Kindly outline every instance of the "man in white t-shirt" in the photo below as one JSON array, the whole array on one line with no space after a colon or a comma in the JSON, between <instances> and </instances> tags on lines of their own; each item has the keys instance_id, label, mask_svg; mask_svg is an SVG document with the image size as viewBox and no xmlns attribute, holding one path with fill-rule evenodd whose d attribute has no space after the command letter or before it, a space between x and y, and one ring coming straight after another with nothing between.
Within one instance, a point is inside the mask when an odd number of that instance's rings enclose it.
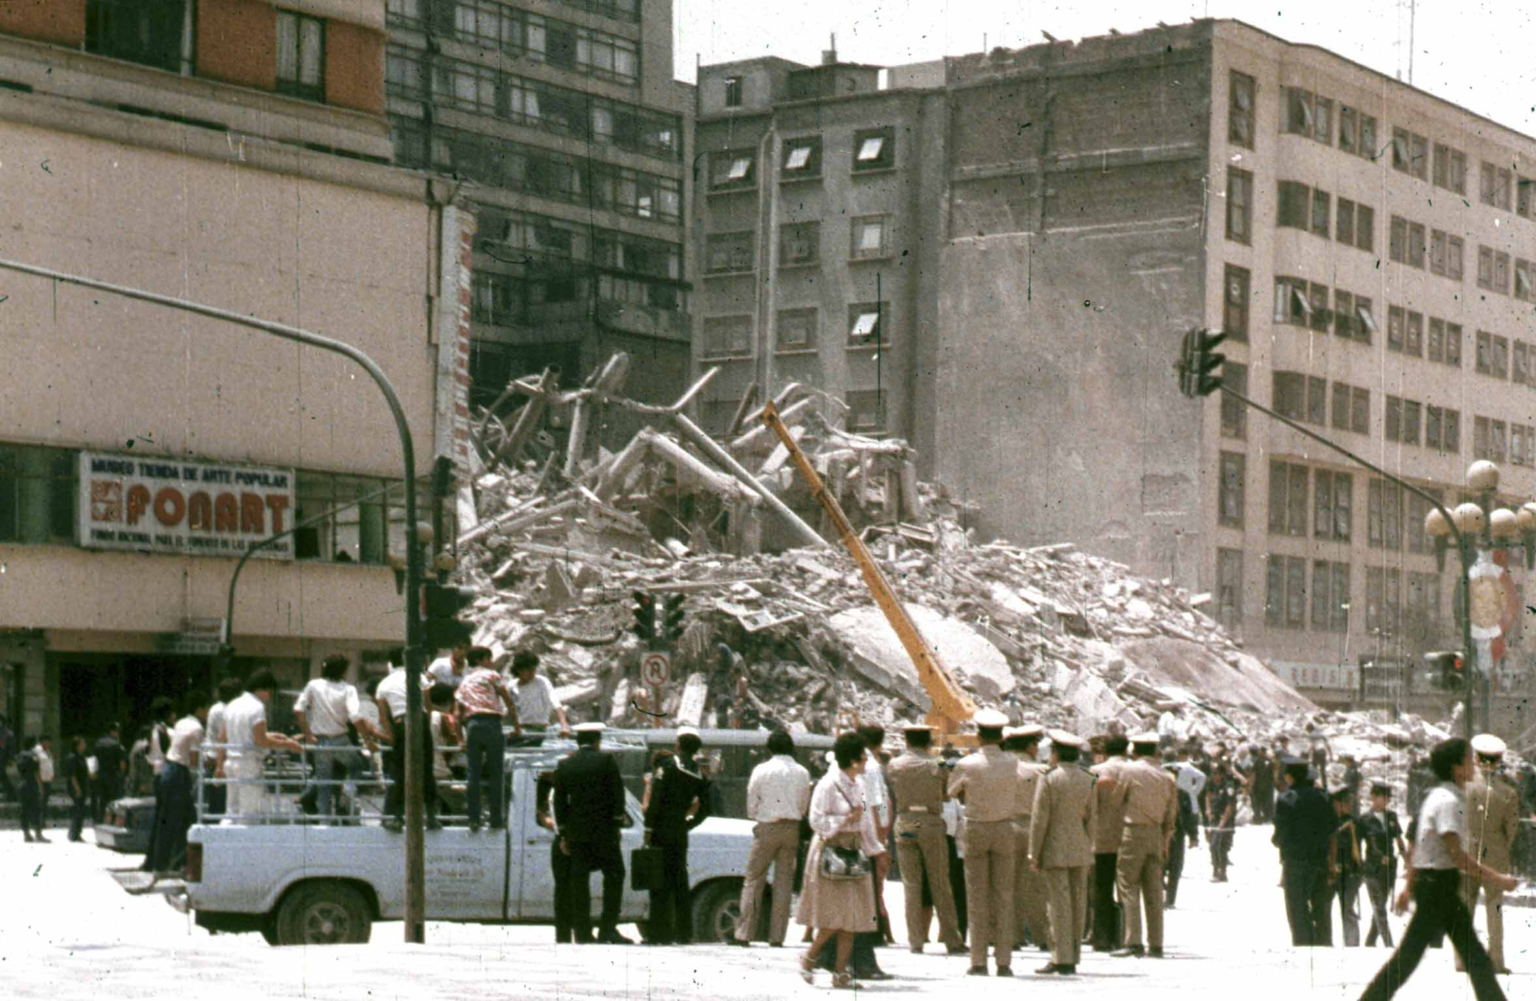
<instances>
[{"instance_id":1,"label":"man in white t-shirt","mask_svg":"<svg viewBox=\"0 0 1536 1001\"><path fill-rule=\"evenodd\" d=\"M1519 880L1495 871L1468 855L1464 788L1474 771L1469 743L1462 738L1453 738L1434 745L1429 761L1438 783L1425 796L1420 812L1413 858L1404 887L1395 901L1394 910L1401 915L1412 898L1416 907L1397 949L1361 995L1361 1001L1387 1001L1413 973L1430 942L1444 934L1466 967L1477 1001L1505 1001L1490 956L1476 936L1471 915L1460 892L1461 873L1505 892L1516 889Z\"/></svg>"},{"instance_id":2,"label":"man in white t-shirt","mask_svg":"<svg viewBox=\"0 0 1536 1001\"><path fill-rule=\"evenodd\" d=\"M517 719L523 727L538 731L547 730L551 714L558 719L561 736L569 737L571 733L564 708L548 678L537 674L539 657L530 651L521 651L515 655L512 667L515 683L510 687L516 706Z\"/></svg>"},{"instance_id":3,"label":"man in white t-shirt","mask_svg":"<svg viewBox=\"0 0 1536 1001\"><path fill-rule=\"evenodd\" d=\"M224 717L228 704L238 698L243 690L243 684L237 678L225 678L218 683L218 699L209 710L205 727L205 742L212 746L203 756L203 768L207 777L213 775L219 756L217 745L225 742ZM205 816L222 817L226 810L227 802L227 787L219 784L207 784L204 794Z\"/></svg>"},{"instance_id":4,"label":"man in white t-shirt","mask_svg":"<svg viewBox=\"0 0 1536 1001\"><path fill-rule=\"evenodd\" d=\"M437 658L427 667L428 685L439 682L448 684L456 690L469 672L468 657L470 646L466 644L453 648L448 656Z\"/></svg>"},{"instance_id":5,"label":"man in white t-shirt","mask_svg":"<svg viewBox=\"0 0 1536 1001\"><path fill-rule=\"evenodd\" d=\"M337 800L335 783L337 770L344 770L349 789L354 789L364 770L364 760L356 750L349 735L349 725L355 727L369 750L375 750L377 733L364 716L356 688L344 678L350 666L348 657L333 654L322 662L321 677L308 682L295 703L294 710L305 744L317 748L313 761L314 773L319 782L316 796L318 816L323 822L332 818Z\"/></svg>"},{"instance_id":6,"label":"man in white t-shirt","mask_svg":"<svg viewBox=\"0 0 1536 1001\"><path fill-rule=\"evenodd\" d=\"M267 727L267 711L278 685L270 671L260 669L247 680L245 693L226 706L224 723L227 748L220 751L220 763L215 775L231 782L227 796L229 818L255 822L268 808L266 792L263 781L265 753L271 748L303 753L303 745L287 735L269 733Z\"/></svg>"},{"instance_id":7,"label":"man in white t-shirt","mask_svg":"<svg viewBox=\"0 0 1536 1001\"><path fill-rule=\"evenodd\" d=\"M209 699L204 695L194 695L188 702L189 713L175 724L163 767L156 781L163 810L157 812L149 868L159 878L163 875L173 875L185 862L187 831L194 819L194 772L201 764L199 756L209 710Z\"/></svg>"}]
</instances>

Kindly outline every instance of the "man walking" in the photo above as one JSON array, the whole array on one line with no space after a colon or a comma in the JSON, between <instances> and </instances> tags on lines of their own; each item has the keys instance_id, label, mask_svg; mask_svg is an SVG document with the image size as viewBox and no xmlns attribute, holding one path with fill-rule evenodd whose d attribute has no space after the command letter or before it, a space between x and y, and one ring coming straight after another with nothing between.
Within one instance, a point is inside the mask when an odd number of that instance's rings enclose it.
<instances>
[{"instance_id":1,"label":"man walking","mask_svg":"<svg viewBox=\"0 0 1536 1001\"><path fill-rule=\"evenodd\" d=\"M1359 947L1359 891L1361 879L1360 871L1362 862L1358 829L1354 815L1352 795L1348 786L1341 786L1329 796L1337 817L1337 825L1329 847L1329 879L1339 902L1342 932L1345 947Z\"/></svg>"},{"instance_id":2,"label":"man walking","mask_svg":"<svg viewBox=\"0 0 1536 1001\"><path fill-rule=\"evenodd\" d=\"M1163 901L1162 868L1169 840L1174 836L1177 817L1177 793L1175 781L1154 762L1159 752L1156 732L1138 734L1132 742L1132 761L1118 773L1119 790L1111 802L1123 819L1123 832L1117 856L1117 886L1124 913L1125 932L1123 946L1111 954L1117 957L1140 957L1148 953L1157 959L1163 956ZM1144 903L1147 941L1144 949L1142 938L1142 907Z\"/></svg>"},{"instance_id":3,"label":"man walking","mask_svg":"<svg viewBox=\"0 0 1536 1001\"><path fill-rule=\"evenodd\" d=\"M767 738L769 759L755 766L749 779L747 793L747 816L755 822L745 881L740 902L740 916L733 936L726 941L731 945L748 946L754 934L764 887L770 865L773 870L772 905L768 936L770 946L782 947L787 931L801 820L808 814L811 790L809 771L793 759L794 742L788 731L774 730ZM897 778L893 761L892 784Z\"/></svg>"},{"instance_id":4,"label":"man walking","mask_svg":"<svg viewBox=\"0 0 1536 1001\"><path fill-rule=\"evenodd\" d=\"M44 812L47 790L42 782L39 752L40 740L30 736L24 739L23 749L16 762L19 784L20 818L25 842L51 843L43 834Z\"/></svg>"},{"instance_id":5,"label":"man walking","mask_svg":"<svg viewBox=\"0 0 1536 1001\"><path fill-rule=\"evenodd\" d=\"M1030 864L1030 836L1034 798L1041 777L1048 768L1037 761L1038 745L1045 731L1038 725L1028 725L1006 730L1002 748L1013 753L1018 757L1014 823L1015 853L1015 941L1022 944L1026 927L1033 944L1043 951L1049 951L1050 934L1047 913L1048 893L1043 875Z\"/></svg>"},{"instance_id":6,"label":"man walking","mask_svg":"<svg viewBox=\"0 0 1536 1001\"><path fill-rule=\"evenodd\" d=\"M105 733L95 742L92 751L97 760L97 774L92 783L93 802L92 811L93 822L99 823L103 820L107 806L112 802L122 797L128 764L127 753L120 740L120 728L118 723L112 722L107 725Z\"/></svg>"},{"instance_id":7,"label":"man walking","mask_svg":"<svg viewBox=\"0 0 1536 1001\"><path fill-rule=\"evenodd\" d=\"M1176 788L1176 796L1178 817L1174 834L1169 843L1168 857L1164 865L1165 888L1164 901L1165 911L1175 907L1186 854L1186 839L1188 839L1188 848L1192 849L1198 844L1199 821L1192 797ZM1175 752L1170 750L1163 753L1164 769L1177 782L1180 766Z\"/></svg>"},{"instance_id":8,"label":"man walking","mask_svg":"<svg viewBox=\"0 0 1536 1001\"><path fill-rule=\"evenodd\" d=\"M523 729L541 733L548 730L551 714L558 720L560 736L569 737L571 733L565 711L549 678L536 674L540 658L530 651L520 651L514 657L512 667L514 682L511 687L516 707L516 718Z\"/></svg>"},{"instance_id":9,"label":"man walking","mask_svg":"<svg viewBox=\"0 0 1536 1001\"><path fill-rule=\"evenodd\" d=\"M1391 794L1390 786L1377 782L1371 788L1371 810L1360 817L1359 824L1362 848L1362 873L1372 909L1371 924L1364 943L1367 948L1373 946L1379 937L1386 947L1393 948L1393 940L1387 917L1387 909L1396 878L1398 855L1406 860L1408 856L1397 814L1387 807Z\"/></svg>"},{"instance_id":10,"label":"man walking","mask_svg":"<svg viewBox=\"0 0 1536 1001\"><path fill-rule=\"evenodd\" d=\"M1044 875L1050 898L1052 961L1035 972L1042 974L1075 975L1081 948L1080 936L1085 920L1088 874L1094 859L1097 801L1094 791L1095 779L1091 772L1076 767L1084 743L1079 737L1063 731L1051 731L1051 766L1038 782L1032 813L1029 864Z\"/></svg>"},{"instance_id":11,"label":"man walking","mask_svg":"<svg viewBox=\"0 0 1536 1001\"><path fill-rule=\"evenodd\" d=\"M703 747L699 732L689 725L677 730L675 755L662 761L653 774L650 796L644 819L644 844L661 850L661 885L650 890L651 937L647 945L686 945L692 942L691 918L688 907L689 885L687 870L688 832L703 822L710 813L707 784L694 757ZM690 815L690 808L696 804L698 809Z\"/></svg>"},{"instance_id":12,"label":"man walking","mask_svg":"<svg viewBox=\"0 0 1536 1001\"><path fill-rule=\"evenodd\" d=\"M6 801L14 801L17 797L17 792L10 779L9 768L16 755L16 738L8 717L4 714L0 714L0 793Z\"/></svg>"},{"instance_id":13,"label":"man walking","mask_svg":"<svg viewBox=\"0 0 1536 1001\"><path fill-rule=\"evenodd\" d=\"M265 751L276 749L302 754L303 746L292 737L268 732L268 708L278 686L270 670L260 670L247 679L244 693L226 707L225 724L227 748L221 750L217 775L232 780L228 795L228 812L231 818L252 823L268 811L266 790L263 781ZM157 794L157 811L161 798Z\"/></svg>"},{"instance_id":14,"label":"man walking","mask_svg":"<svg viewBox=\"0 0 1536 1001\"><path fill-rule=\"evenodd\" d=\"M349 725L356 729L370 751L376 750L377 733L362 713L360 699L355 686L344 680L351 663L344 655L332 655L321 663L321 677L309 681L295 702L294 713L305 744L316 748L313 773L319 781L316 794L318 820L329 823L335 818L340 797L335 783L338 769L344 774L349 788L354 789L364 770L364 761L353 745L349 733Z\"/></svg>"},{"instance_id":15,"label":"man walking","mask_svg":"<svg viewBox=\"0 0 1536 1001\"><path fill-rule=\"evenodd\" d=\"M553 812L558 834L558 850L570 859L564 911L571 924L572 940L579 945L592 943L590 877L595 869L603 873L603 896L597 943L631 944L616 928L621 910L625 868L620 845L620 829L626 814L624 788L616 757L599 749L604 724L591 721L575 727L577 750L557 763L553 781ZM557 899L557 913L562 903Z\"/></svg>"},{"instance_id":16,"label":"man walking","mask_svg":"<svg viewBox=\"0 0 1536 1001\"><path fill-rule=\"evenodd\" d=\"M1273 818L1275 792L1274 779L1274 765L1263 745L1253 745L1251 762L1250 791L1254 823L1259 824L1270 823Z\"/></svg>"},{"instance_id":17,"label":"man walking","mask_svg":"<svg viewBox=\"0 0 1536 1001\"><path fill-rule=\"evenodd\" d=\"M983 710L975 714L980 752L964 758L955 767L948 794L964 803L966 818L965 862L970 942L970 975L987 976L987 944L992 943L997 976L1012 976L1011 964L1014 932L1013 902L1015 875L1015 849L1013 833L1014 789L1017 782L1017 761L1000 748L1007 717L996 710Z\"/></svg>"},{"instance_id":18,"label":"man walking","mask_svg":"<svg viewBox=\"0 0 1536 1001\"><path fill-rule=\"evenodd\" d=\"M1286 912L1294 946L1331 946L1330 890L1327 877L1328 848L1338 820L1327 795L1313 785L1306 760L1290 759L1285 764L1284 778L1290 789L1278 798L1272 842L1280 851Z\"/></svg>"},{"instance_id":19,"label":"man walking","mask_svg":"<svg viewBox=\"0 0 1536 1001\"><path fill-rule=\"evenodd\" d=\"M1109 952L1117 948L1120 940L1123 915L1115 897L1118 866L1118 856L1123 836L1123 812L1117 804L1121 794L1120 776L1129 763L1125 757L1129 742L1124 736L1111 736L1104 741L1106 760L1088 769L1096 779L1094 786L1097 823L1094 838L1094 864L1093 927L1092 946L1094 951Z\"/></svg>"},{"instance_id":20,"label":"man walking","mask_svg":"<svg viewBox=\"0 0 1536 1001\"><path fill-rule=\"evenodd\" d=\"M490 830L504 831L507 819L503 798L504 760L506 745L502 721L507 712L512 712L515 735L522 736L514 700L502 676L490 666L491 651L482 645L468 650L469 671L455 690L456 710L465 738L467 765L467 812L471 833L481 829L481 784L486 782L490 788Z\"/></svg>"},{"instance_id":21,"label":"man walking","mask_svg":"<svg viewBox=\"0 0 1536 1001\"><path fill-rule=\"evenodd\" d=\"M1417 821L1418 835L1406 882L1393 907L1403 913L1411 897L1416 907L1399 946L1361 995L1361 1001L1388 1001L1415 970L1431 940L1446 933L1458 957L1465 963L1477 1001L1506 1001L1497 981L1493 962L1476 936L1472 917L1461 894L1458 871L1478 880L1482 885L1507 892L1518 887L1518 880L1484 865L1465 851L1467 829L1464 789L1474 770L1469 743L1459 737L1436 743L1429 758L1437 783L1426 795Z\"/></svg>"},{"instance_id":22,"label":"man walking","mask_svg":"<svg viewBox=\"0 0 1536 1001\"><path fill-rule=\"evenodd\" d=\"M888 782L896 810L894 830L904 898L909 950L920 954L927 940L935 908L938 912L939 938L950 954L962 954L964 947L948 878L948 862L943 814L946 797L946 776L938 761L931 756L933 728L915 724L903 728L906 749L888 765Z\"/></svg>"},{"instance_id":23,"label":"man walking","mask_svg":"<svg viewBox=\"0 0 1536 1001\"><path fill-rule=\"evenodd\" d=\"M1219 762L1214 764L1211 779L1205 790L1206 815L1213 822L1208 834L1211 856L1213 882L1227 882L1227 871L1230 860L1230 853L1235 831L1235 816L1240 793L1238 781L1226 765Z\"/></svg>"},{"instance_id":24,"label":"man walking","mask_svg":"<svg viewBox=\"0 0 1536 1001\"><path fill-rule=\"evenodd\" d=\"M71 824L68 837L71 842L81 842L84 823L88 808L91 780L86 752L86 742L83 736L77 735L71 739L71 751L66 757L63 764L64 778L72 803Z\"/></svg>"},{"instance_id":25,"label":"man walking","mask_svg":"<svg viewBox=\"0 0 1536 1001\"><path fill-rule=\"evenodd\" d=\"M1492 734L1481 734L1473 738L1471 745L1477 764L1477 775L1466 785L1468 855L1498 872L1509 872L1512 867L1514 843L1520 829L1519 792L1500 772L1506 747L1503 740ZM1485 893L1485 909L1489 955L1497 972L1508 973L1504 958L1504 933L1502 913L1504 891L1468 875L1463 881L1462 892L1469 912L1475 911L1480 893ZM1456 969L1465 970L1459 958Z\"/></svg>"}]
</instances>

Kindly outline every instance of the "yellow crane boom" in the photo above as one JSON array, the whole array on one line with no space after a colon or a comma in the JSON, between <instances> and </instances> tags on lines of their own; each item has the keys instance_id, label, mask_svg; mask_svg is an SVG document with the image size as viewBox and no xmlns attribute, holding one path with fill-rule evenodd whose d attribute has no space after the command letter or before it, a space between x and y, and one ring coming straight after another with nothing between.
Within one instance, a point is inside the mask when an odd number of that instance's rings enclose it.
<instances>
[{"instance_id":1,"label":"yellow crane boom","mask_svg":"<svg viewBox=\"0 0 1536 1001\"><path fill-rule=\"evenodd\" d=\"M880 568L853 529L836 498L831 494L782 421L774 403L765 404L762 420L780 439L814 496L825 508L843 543L860 569L866 584L917 669L920 679L933 702L926 721L944 734L953 734L976 713L977 707L955 680L953 675L918 630Z\"/></svg>"}]
</instances>

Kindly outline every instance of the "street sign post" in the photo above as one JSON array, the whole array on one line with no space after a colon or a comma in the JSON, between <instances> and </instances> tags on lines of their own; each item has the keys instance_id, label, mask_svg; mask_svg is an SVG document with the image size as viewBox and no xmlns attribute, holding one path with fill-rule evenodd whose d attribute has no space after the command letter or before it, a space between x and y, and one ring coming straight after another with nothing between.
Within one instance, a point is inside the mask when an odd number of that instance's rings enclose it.
<instances>
[{"instance_id":1,"label":"street sign post","mask_svg":"<svg viewBox=\"0 0 1536 1001\"><path fill-rule=\"evenodd\" d=\"M640 670L642 680L651 691L652 711L658 715L652 716L652 727L659 727L661 723L660 715L663 699L662 689L669 679L671 666L671 658L669 652L657 651L648 651L642 655Z\"/></svg>"}]
</instances>

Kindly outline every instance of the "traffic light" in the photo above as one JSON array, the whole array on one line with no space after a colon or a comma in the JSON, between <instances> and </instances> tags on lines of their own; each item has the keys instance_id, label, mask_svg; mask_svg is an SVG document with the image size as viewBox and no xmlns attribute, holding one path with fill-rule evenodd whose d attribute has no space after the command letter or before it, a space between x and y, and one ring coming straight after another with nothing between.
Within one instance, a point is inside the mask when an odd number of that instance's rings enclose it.
<instances>
[{"instance_id":1,"label":"traffic light","mask_svg":"<svg viewBox=\"0 0 1536 1001\"><path fill-rule=\"evenodd\" d=\"M427 647L433 651L452 648L468 644L475 631L475 626L458 619L459 613L474 602L479 594L474 588L428 582L423 584L423 605L424 633Z\"/></svg>"},{"instance_id":2,"label":"traffic light","mask_svg":"<svg viewBox=\"0 0 1536 1001\"><path fill-rule=\"evenodd\" d=\"M684 594L678 593L667 596L665 603L664 624L662 634L668 643L677 643L683 635L684 605Z\"/></svg>"},{"instance_id":3,"label":"traffic light","mask_svg":"<svg viewBox=\"0 0 1536 1001\"><path fill-rule=\"evenodd\" d=\"M1435 672L1436 682L1441 689L1454 690L1464 688L1465 676L1462 657L1458 652L1435 651L1424 654L1424 659Z\"/></svg>"},{"instance_id":4,"label":"traffic light","mask_svg":"<svg viewBox=\"0 0 1536 1001\"><path fill-rule=\"evenodd\" d=\"M633 611L635 622L632 630L647 645L653 644L657 638L656 625L656 605L654 596L642 591L633 592L635 606Z\"/></svg>"},{"instance_id":5,"label":"traffic light","mask_svg":"<svg viewBox=\"0 0 1536 1001\"><path fill-rule=\"evenodd\" d=\"M1203 397L1219 390L1223 379L1218 371L1225 361L1225 356L1214 351L1227 338L1226 334L1192 329L1184 335L1178 367L1181 393L1190 398Z\"/></svg>"}]
</instances>

